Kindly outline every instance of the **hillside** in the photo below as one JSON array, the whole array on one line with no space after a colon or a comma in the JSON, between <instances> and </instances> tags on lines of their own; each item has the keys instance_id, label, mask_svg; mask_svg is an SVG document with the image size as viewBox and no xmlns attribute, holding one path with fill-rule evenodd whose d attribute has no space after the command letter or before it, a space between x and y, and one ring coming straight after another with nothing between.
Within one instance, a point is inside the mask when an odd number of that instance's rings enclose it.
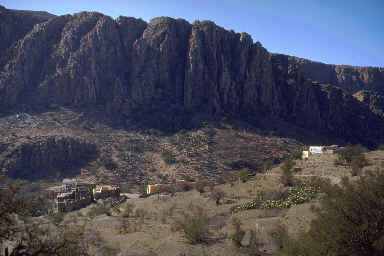
<instances>
[{"instance_id":1,"label":"hillside","mask_svg":"<svg viewBox=\"0 0 384 256\"><path fill-rule=\"evenodd\" d=\"M120 205L121 213L112 210L112 216L101 214L90 218L94 205L68 214L64 218L62 225L85 224L87 239L93 255L102 255L108 252L112 255L151 255L155 256L198 255L250 255L245 252L251 238L251 231L255 231L261 255L274 255L283 241L287 236L296 237L302 232L308 230L310 221L314 218L313 209L318 206L321 193L313 199L304 203L295 205L289 208L257 209L231 213L231 207L253 200L261 195L268 199L277 199L285 196L288 190L281 184L280 177L282 172L281 165L276 165L266 173L260 173L243 183L236 180L225 184L215 186L214 190L224 191L225 195L221 200L220 204L216 205L214 200L210 198L212 188L205 187L205 192L201 193L195 190L177 193L173 196L169 195L154 195L147 198L133 198ZM347 177L355 181L358 177L351 177L351 169L346 167L333 165L338 155L316 155L307 160L295 160L295 167L295 178L306 182L315 177L329 179L335 184L339 184L342 177ZM173 231L174 223L186 213L192 213L198 206L202 207L203 212L207 215L209 231L203 243L195 245L189 243L181 231ZM363 169L362 176L368 171L374 171L384 166L384 151L372 151L365 154L369 164ZM230 239L234 229L231 223L234 218L239 219L245 235L242 241L242 249L233 245ZM131 205L132 211L130 215L123 217L127 205Z\"/></svg>"},{"instance_id":2,"label":"hillside","mask_svg":"<svg viewBox=\"0 0 384 256\"><path fill-rule=\"evenodd\" d=\"M9 177L34 180L39 179L55 181L65 177L76 176L101 182L118 183L134 191L148 183L169 182L174 178L182 179L189 178L208 180L212 182L221 182L234 176L239 169L247 167L254 172L260 171L265 160L279 161L288 154L298 150L303 144L298 140L290 138L292 134L284 133L284 129L278 129L283 123L276 123L274 128L256 128L243 122L223 119L201 125L189 130L182 130L176 133L165 133L160 130L132 128L128 130L112 124L110 119L101 111L78 112L68 108L57 108L43 113L6 115L0 118L0 165ZM306 132L298 130L297 134Z\"/></svg>"}]
</instances>

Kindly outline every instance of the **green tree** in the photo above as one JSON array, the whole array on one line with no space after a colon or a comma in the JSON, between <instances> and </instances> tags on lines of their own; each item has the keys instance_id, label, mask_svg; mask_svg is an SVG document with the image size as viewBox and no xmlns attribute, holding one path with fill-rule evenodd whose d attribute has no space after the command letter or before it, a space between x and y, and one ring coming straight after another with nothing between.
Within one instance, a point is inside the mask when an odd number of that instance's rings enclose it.
<instances>
[{"instance_id":1,"label":"green tree","mask_svg":"<svg viewBox=\"0 0 384 256\"><path fill-rule=\"evenodd\" d=\"M365 176L360 176L358 180L354 182L347 179L343 179L341 185L326 185L321 187L325 195L321 200L321 205L320 209L316 211L317 217L312 221L309 232L302 234L299 239L287 241L278 255L293 255L330 256L337 255L360 256L377 256L384 255L384 171L380 170L375 173L369 173Z\"/></svg>"}]
</instances>

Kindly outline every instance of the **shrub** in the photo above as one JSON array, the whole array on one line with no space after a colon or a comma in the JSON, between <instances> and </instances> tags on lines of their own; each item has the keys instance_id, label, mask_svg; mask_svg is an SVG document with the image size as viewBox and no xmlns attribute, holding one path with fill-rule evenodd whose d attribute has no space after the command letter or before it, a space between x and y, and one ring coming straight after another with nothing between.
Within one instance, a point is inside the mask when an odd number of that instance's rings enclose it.
<instances>
[{"instance_id":1,"label":"shrub","mask_svg":"<svg viewBox=\"0 0 384 256\"><path fill-rule=\"evenodd\" d=\"M175 231L182 231L186 239L192 244L197 244L203 242L209 232L208 228L209 220L202 207L194 206L191 209L191 213L183 213L182 217L178 219L173 223L172 230Z\"/></svg>"},{"instance_id":2,"label":"shrub","mask_svg":"<svg viewBox=\"0 0 384 256\"><path fill-rule=\"evenodd\" d=\"M183 183L178 186L180 186L180 190L183 191L189 191L194 187L190 184L186 183Z\"/></svg>"},{"instance_id":3,"label":"shrub","mask_svg":"<svg viewBox=\"0 0 384 256\"><path fill-rule=\"evenodd\" d=\"M125 206L123 211L122 213L122 217L128 218L128 217L132 216L134 208L134 204L132 202L128 202Z\"/></svg>"},{"instance_id":4,"label":"shrub","mask_svg":"<svg viewBox=\"0 0 384 256\"><path fill-rule=\"evenodd\" d=\"M366 165L366 160L364 154L363 154L366 150L366 149L359 145L355 146L348 146L338 151L338 157L339 161L345 164L350 166L352 162L353 159L357 158L361 159L358 161L364 162Z\"/></svg>"},{"instance_id":5,"label":"shrub","mask_svg":"<svg viewBox=\"0 0 384 256\"><path fill-rule=\"evenodd\" d=\"M236 247L241 247L242 245L241 243L245 235L245 231L241 229L241 221L237 218L232 218L232 219L231 223L234 229L234 231L231 235L230 233L230 238L233 243Z\"/></svg>"},{"instance_id":6,"label":"shrub","mask_svg":"<svg viewBox=\"0 0 384 256\"><path fill-rule=\"evenodd\" d=\"M169 194L170 192L171 197L175 197L174 196L176 192L176 190L174 186L170 186L168 189Z\"/></svg>"},{"instance_id":7,"label":"shrub","mask_svg":"<svg viewBox=\"0 0 384 256\"><path fill-rule=\"evenodd\" d=\"M362 168L367 165L367 160L366 160L364 155L362 154L361 154L353 157L350 164L351 168L351 175L354 176L360 175Z\"/></svg>"},{"instance_id":8,"label":"shrub","mask_svg":"<svg viewBox=\"0 0 384 256\"><path fill-rule=\"evenodd\" d=\"M240 170L238 176L239 174L239 178L242 182L246 182L248 179L249 172L250 173L248 168L244 168Z\"/></svg>"},{"instance_id":9,"label":"shrub","mask_svg":"<svg viewBox=\"0 0 384 256\"><path fill-rule=\"evenodd\" d=\"M294 160L301 159L302 153L301 151L296 151L292 153L290 157Z\"/></svg>"},{"instance_id":10,"label":"shrub","mask_svg":"<svg viewBox=\"0 0 384 256\"><path fill-rule=\"evenodd\" d=\"M254 230L250 230L250 241L247 250L247 254L251 256L259 256L260 254L260 249L263 244L260 239L256 231Z\"/></svg>"},{"instance_id":11,"label":"shrub","mask_svg":"<svg viewBox=\"0 0 384 256\"><path fill-rule=\"evenodd\" d=\"M219 205L220 204L220 200L225 197L225 192L219 189L214 189L211 191L210 198L215 201L216 205Z\"/></svg>"},{"instance_id":12,"label":"shrub","mask_svg":"<svg viewBox=\"0 0 384 256\"><path fill-rule=\"evenodd\" d=\"M279 249L283 248L284 243L289 239L288 232L286 226L279 222L277 226L269 232L269 234L271 237L274 243Z\"/></svg>"},{"instance_id":13,"label":"shrub","mask_svg":"<svg viewBox=\"0 0 384 256\"><path fill-rule=\"evenodd\" d=\"M294 183L294 178L292 174L292 169L294 165L294 162L291 160L289 159L284 161L281 168L283 172L281 177L281 181L284 186L293 186L295 182Z\"/></svg>"},{"instance_id":14,"label":"shrub","mask_svg":"<svg viewBox=\"0 0 384 256\"><path fill-rule=\"evenodd\" d=\"M194 185L194 187L200 194L205 192L205 188L206 184L204 182L198 181L200 182L196 182Z\"/></svg>"},{"instance_id":15,"label":"shrub","mask_svg":"<svg viewBox=\"0 0 384 256\"><path fill-rule=\"evenodd\" d=\"M163 150L161 154L162 157L165 163L167 163L169 165L176 163L176 160L172 153L173 152L171 152L167 150Z\"/></svg>"},{"instance_id":16,"label":"shrub","mask_svg":"<svg viewBox=\"0 0 384 256\"><path fill-rule=\"evenodd\" d=\"M264 160L263 167L263 171L266 172L271 170L272 168L273 163L272 162L271 160L266 160L265 162Z\"/></svg>"},{"instance_id":17,"label":"shrub","mask_svg":"<svg viewBox=\"0 0 384 256\"><path fill-rule=\"evenodd\" d=\"M54 225L59 225L64 219L65 214L61 212L57 212L55 213L51 213L47 216Z\"/></svg>"},{"instance_id":18,"label":"shrub","mask_svg":"<svg viewBox=\"0 0 384 256\"><path fill-rule=\"evenodd\" d=\"M145 209L139 208L137 210L136 208L135 215L135 216L139 218L142 223L144 222L144 220L148 213Z\"/></svg>"},{"instance_id":19,"label":"shrub","mask_svg":"<svg viewBox=\"0 0 384 256\"><path fill-rule=\"evenodd\" d=\"M114 170L118 168L118 166L116 162L109 156L104 156L100 159L101 161L101 163L106 169L110 170Z\"/></svg>"},{"instance_id":20,"label":"shrub","mask_svg":"<svg viewBox=\"0 0 384 256\"><path fill-rule=\"evenodd\" d=\"M338 153L338 157L335 161L336 166L337 165L346 165L351 167L351 175L354 176L360 175L362 168L368 164L368 162L363 153L367 150L361 146L348 146L343 149L341 149Z\"/></svg>"},{"instance_id":21,"label":"shrub","mask_svg":"<svg viewBox=\"0 0 384 256\"><path fill-rule=\"evenodd\" d=\"M360 176L358 180L354 182L347 179L343 179L341 185L332 185L324 186L324 196L320 202L320 209L316 212L317 216L312 222L309 231L296 240L291 240L286 243L280 253L280 255L311 255L315 256L320 255L370 255L375 256L384 255L384 249L383 245L384 235L383 231L384 223L384 169L375 173L369 173L365 176Z\"/></svg>"},{"instance_id":22,"label":"shrub","mask_svg":"<svg viewBox=\"0 0 384 256\"><path fill-rule=\"evenodd\" d=\"M107 206L105 202L101 203L97 203L95 206L91 207L87 214L90 218L95 218L93 217L99 216L103 214L105 214L109 216L111 215L110 209Z\"/></svg>"}]
</instances>

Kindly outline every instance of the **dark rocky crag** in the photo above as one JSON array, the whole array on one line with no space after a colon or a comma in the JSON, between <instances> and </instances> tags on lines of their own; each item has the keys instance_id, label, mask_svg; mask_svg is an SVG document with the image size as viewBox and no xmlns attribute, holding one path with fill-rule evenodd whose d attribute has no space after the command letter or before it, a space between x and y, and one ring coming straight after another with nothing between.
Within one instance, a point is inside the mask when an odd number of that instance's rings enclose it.
<instances>
[{"instance_id":1,"label":"dark rocky crag","mask_svg":"<svg viewBox=\"0 0 384 256\"><path fill-rule=\"evenodd\" d=\"M57 173L64 175L73 174L72 171L78 171L80 167L97 158L99 153L97 146L84 140L78 138L57 136L51 136L47 137L37 137L19 144L10 146L0 154L0 166L5 170L7 175L14 178L35 179L45 177L56 178Z\"/></svg>"},{"instance_id":2,"label":"dark rocky crag","mask_svg":"<svg viewBox=\"0 0 384 256\"><path fill-rule=\"evenodd\" d=\"M345 65L333 65L316 62L296 57L279 54L273 54L271 58L282 58L280 57L288 58L290 62L294 63L305 75L307 77L315 81L334 85L342 88L351 93L355 93L361 90L367 90L374 91L384 96L384 67L357 67Z\"/></svg>"},{"instance_id":3,"label":"dark rocky crag","mask_svg":"<svg viewBox=\"0 0 384 256\"><path fill-rule=\"evenodd\" d=\"M186 113L205 113L209 115L232 115L251 121L263 116L276 118L333 138L341 138L349 142L373 146L384 141L383 118L350 94L362 89L373 90L380 94L384 91L384 71L380 68L360 68L322 64L284 55L271 54L258 42L254 43L248 34L228 31L208 21L189 23L184 20L164 17L156 18L147 23L139 19L120 17L115 20L98 13L83 12L77 14L54 17L43 23L36 24L23 38L13 38L7 50L1 52L0 83L0 107L4 112L22 104L30 106L46 106L50 104L58 104L83 107L98 105L103 106L107 112L130 118L138 114L141 119L144 113L151 115L166 113L164 119L171 119L161 124L173 125L181 120L175 120ZM1 22L4 28L14 25Z\"/></svg>"}]
</instances>

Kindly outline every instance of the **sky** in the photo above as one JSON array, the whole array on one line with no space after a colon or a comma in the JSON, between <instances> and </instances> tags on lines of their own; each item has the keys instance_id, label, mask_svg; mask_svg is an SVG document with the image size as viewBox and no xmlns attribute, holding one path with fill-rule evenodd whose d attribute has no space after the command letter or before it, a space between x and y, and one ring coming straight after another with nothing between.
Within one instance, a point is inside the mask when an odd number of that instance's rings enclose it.
<instances>
[{"instance_id":1,"label":"sky","mask_svg":"<svg viewBox=\"0 0 384 256\"><path fill-rule=\"evenodd\" d=\"M0 0L0 4L9 9L31 10L46 11L56 15L71 14L82 11L97 11L115 18L119 16L130 16L149 21L153 18L161 16L167 16L175 18L182 18L192 23L196 20L209 20L226 29L232 29L236 32L246 32L252 36L254 42L259 41L269 52L286 54L331 64L342 64L358 66L377 66L384 67L384 0L196 0L192 1L178 0L68 0L61 1L51 0Z\"/></svg>"}]
</instances>

